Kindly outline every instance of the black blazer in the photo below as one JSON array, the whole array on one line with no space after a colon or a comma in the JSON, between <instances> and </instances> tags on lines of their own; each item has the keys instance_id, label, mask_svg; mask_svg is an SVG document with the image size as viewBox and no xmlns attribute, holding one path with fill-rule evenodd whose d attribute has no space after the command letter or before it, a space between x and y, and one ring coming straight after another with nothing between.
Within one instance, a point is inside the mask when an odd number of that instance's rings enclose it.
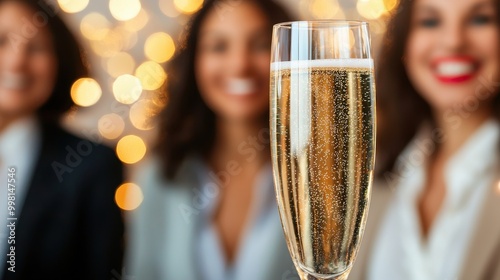
<instances>
[{"instance_id":1,"label":"black blazer","mask_svg":"<svg viewBox=\"0 0 500 280\"><path fill-rule=\"evenodd\" d=\"M121 213L114 201L114 192L123 180L122 165L111 149L77 137L66 132L57 126L41 124L42 137L41 150L26 195L22 210L18 214L18 218L16 230L15 273L6 270L10 265L6 263L3 275L5 280L49 280L69 279L102 280L118 279L122 269L123 241L124 228Z\"/></svg>"}]
</instances>

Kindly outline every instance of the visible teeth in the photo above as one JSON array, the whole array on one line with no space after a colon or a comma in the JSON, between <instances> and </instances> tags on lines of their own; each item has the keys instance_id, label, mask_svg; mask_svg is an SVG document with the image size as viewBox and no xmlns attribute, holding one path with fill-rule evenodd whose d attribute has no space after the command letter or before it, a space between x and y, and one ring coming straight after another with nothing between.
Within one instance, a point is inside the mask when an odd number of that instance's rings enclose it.
<instances>
[{"instance_id":1,"label":"visible teeth","mask_svg":"<svg viewBox=\"0 0 500 280\"><path fill-rule=\"evenodd\" d=\"M437 67L437 73L442 76L456 76L467 75L473 73L475 69L474 65L472 63L460 62L442 62L444 63L440 63Z\"/></svg>"},{"instance_id":2,"label":"visible teeth","mask_svg":"<svg viewBox=\"0 0 500 280\"><path fill-rule=\"evenodd\" d=\"M21 75L6 73L2 74L4 75L0 75L0 87L11 90L21 90L28 86L28 79L25 75Z\"/></svg>"},{"instance_id":3,"label":"visible teeth","mask_svg":"<svg viewBox=\"0 0 500 280\"><path fill-rule=\"evenodd\" d=\"M231 94L238 95L243 95L250 94L254 91L256 86L254 80L250 79L231 79L227 84L227 88L229 93Z\"/></svg>"}]
</instances>

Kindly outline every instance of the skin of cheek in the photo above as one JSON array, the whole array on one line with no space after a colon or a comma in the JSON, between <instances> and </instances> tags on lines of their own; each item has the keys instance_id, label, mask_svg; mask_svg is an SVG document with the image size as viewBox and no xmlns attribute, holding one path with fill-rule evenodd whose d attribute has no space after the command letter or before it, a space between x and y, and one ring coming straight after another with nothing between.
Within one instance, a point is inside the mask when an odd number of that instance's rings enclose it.
<instances>
[{"instance_id":1,"label":"skin of cheek","mask_svg":"<svg viewBox=\"0 0 500 280\"><path fill-rule=\"evenodd\" d=\"M499 45L500 37L498 28L492 28L482 33L472 33L474 43L475 42L481 42L476 45L478 52L486 54L485 59L486 62L478 78L474 93L474 96L481 101L490 100L498 95L500 88L500 47Z\"/></svg>"},{"instance_id":2,"label":"skin of cheek","mask_svg":"<svg viewBox=\"0 0 500 280\"><path fill-rule=\"evenodd\" d=\"M57 76L57 60L48 54L43 57L38 57L27 61L28 68L26 72L32 77L32 84L29 89L25 92L7 96L3 107L0 104L0 111L12 117L20 117L35 113L49 99L53 92Z\"/></svg>"},{"instance_id":3,"label":"skin of cheek","mask_svg":"<svg viewBox=\"0 0 500 280\"><path fill-rule=\"evenodd\" d=\"M57 78L57 73L58 69L57 64L57 60L54 55L46 54L33 63L33 71L37 77L37 94L35 94L37 103L39 103L35 107L39 107L43 105L50 97L53 93Z\"/></svg>"}]
</instances>

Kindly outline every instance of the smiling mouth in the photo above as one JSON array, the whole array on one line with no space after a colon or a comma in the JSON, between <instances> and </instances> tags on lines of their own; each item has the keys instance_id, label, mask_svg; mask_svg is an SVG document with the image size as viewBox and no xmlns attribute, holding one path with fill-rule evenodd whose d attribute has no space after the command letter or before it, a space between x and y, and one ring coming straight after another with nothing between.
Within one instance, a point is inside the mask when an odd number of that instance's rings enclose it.
<instances>
[{"instance_id":1,"label":"smiling mouth","mask_svg":"<svg viewBox=\"0 0 500 280\"><path fill-rule=\"evenodd\" d=\"M444 58L436 60L434 64L434 71L437 79L444 83L449 83L453 84L466 82L473 78L479 69L479 65L475 59L468 57L453 57L451 58Z\"/></svg>"},{"instance_id":2,"label":"smiling mouth","mask_svg":"<svg viewBox=\"0 0 500 280\"><path fill-rule=\"evenodd\" d=\"M30 82L29 78L25 75L14 74L8 73L2 73L4 74L0 74L0 89L12 90L17 91L24 90L28 87Z\"/></svg>"},{"instance_id":3,"label":"smiling mouth","mask_svg":"<svg viewBox=\"0 0 500 280\"><path fill-rule=\"evenodd\" d=\"M252 94L256 91L257 87L257 82L253 79L231 79L227 82L226 87L226 92L227 92L232 95L240 96L244 96Z\"/></svg>"}]
</instances>

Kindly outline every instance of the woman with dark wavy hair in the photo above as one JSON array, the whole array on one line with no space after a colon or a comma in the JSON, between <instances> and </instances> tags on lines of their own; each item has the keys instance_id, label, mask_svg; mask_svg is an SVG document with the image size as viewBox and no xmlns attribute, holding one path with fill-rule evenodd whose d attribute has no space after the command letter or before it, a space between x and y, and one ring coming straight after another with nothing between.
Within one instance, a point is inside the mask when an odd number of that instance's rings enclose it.
<instances>
[{"instance_id":1,"label":"woman with dark wavy hair","mask_svg":"<svg viewBox=\"0 0 500 280\"><path fill-rule=\"evenodd\" d=\"M377 95L379 123L379 159L377 163L379 183L387 183L390 187L375 187L366 233L358 261L351 275L352 279L416 280L471 279L493 280L500 279L500 225L497 220L500 209L499 167L500 127L500 0L401 0L398 9L390 21L381 54L377 76Z\"/></svg>"},{"instance_id":2,"label":"woman with dark wavy hair","mask_svg":"<svg viewBox=\"0 0 500 280\"><path fill-rule=\"evenodd\" d=\"M120 211L114 202L114 192L122 180L122 166L111 149L72 135L61 128L59 119L73 104L70 97L72 83L87 74L77 41L57 14L57 8L39 0L0 0L0 205L0 217L4 223L0 228L0 279L86 279L97 279L108 280L121 271L122 254L123 224Z\"/></svg>"},{"instance_id":3,"label":"woman with dark wavy hair","mask_svg":"<svg viewBox=\"0 0 500 280\"><path fill-rule=\"evenodd\" d=\"M144 170L140 184L144 189L144 199L132 222L130 261L131 274L140 279L254 279L267 280L293 277L294 268L286 246L278 215L270 167L269 136L269 94L270 48L272 24L290 20L284 10L271 0L230 0L226 1L205 1L203 8L192 18L182 47L168 67L169 77L167 88L169 103L160 116L159 135L153 160Z\"/></svg>"}]
</instances>

